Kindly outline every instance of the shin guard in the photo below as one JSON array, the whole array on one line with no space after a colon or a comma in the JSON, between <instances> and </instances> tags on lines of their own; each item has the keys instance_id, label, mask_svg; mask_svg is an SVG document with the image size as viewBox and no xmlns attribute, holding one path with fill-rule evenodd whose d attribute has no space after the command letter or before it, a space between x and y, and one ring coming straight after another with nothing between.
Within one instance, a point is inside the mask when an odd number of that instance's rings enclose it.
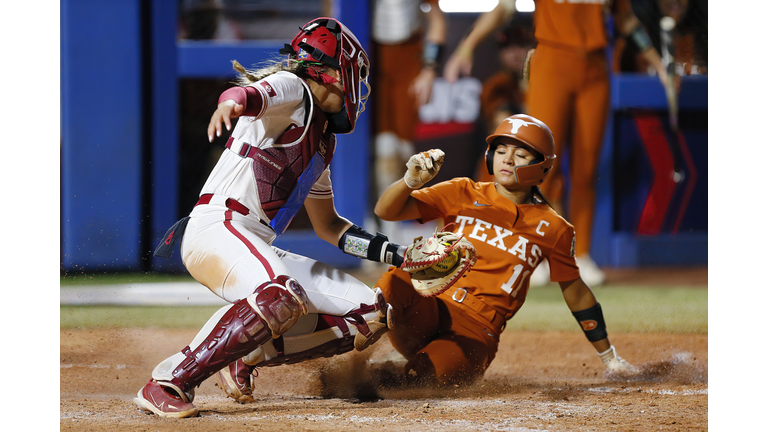
<instances>
[{"instance_id":1,"label":"shin guard","mask_svg":"<svg viewBox=\"0 0 768 432\"><path fill-rule=\"evenodd\" d=\"M292 327L301 316L307 312L308 299L303 289L294 278L286 276L280 276L260 286L250 296L236 302L229 308L202 343L193 350L188 345L182 352L186 357L172 372L173 378L168 382L162 384L175 389L179 392L190 392L205 380L237 359L245 356L274 337L278 337Z\"/></svg>"}]
</instances>

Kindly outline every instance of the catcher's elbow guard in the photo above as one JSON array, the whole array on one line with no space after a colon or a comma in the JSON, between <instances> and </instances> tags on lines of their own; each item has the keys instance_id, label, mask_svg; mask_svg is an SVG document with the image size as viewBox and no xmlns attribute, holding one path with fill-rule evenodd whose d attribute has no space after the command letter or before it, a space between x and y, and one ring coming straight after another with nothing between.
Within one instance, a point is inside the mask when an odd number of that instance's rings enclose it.
<instances>
[{"instance_id":1,"label":"catcher's elbow guard","mask_svg":"<svg viewBox=\"0 0 768 432\"><path fill-rule=\"evenodd\" d=\"M389 242L387 236L377 232L375 236L357 225L352 225L341 237L338 246L344 253L376 262L380 262L392 265L398 267L402 264L406 247Z\"/></svg>"},{"instance_id":2,"label":"catcher's elbow guard","mask_svg":"<svg viewBox=\"0 0 768 432\"><path fill-rule=\"evenodd\" d=\"M607 338L607 333L606 326L601 307L599 303L597 303L593 306L584 310L572 312L573 315L581 326L587 338L591 342L595 342Z\"/></svg>"}]
</instances>

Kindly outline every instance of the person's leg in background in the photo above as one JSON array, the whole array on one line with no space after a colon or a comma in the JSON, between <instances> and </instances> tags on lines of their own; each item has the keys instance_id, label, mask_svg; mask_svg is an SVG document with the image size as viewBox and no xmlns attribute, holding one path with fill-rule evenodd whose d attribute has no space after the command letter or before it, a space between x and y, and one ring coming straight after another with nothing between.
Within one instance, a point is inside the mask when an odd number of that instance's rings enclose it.
<instances>
[{"instance_id":1,"label":"person's leg in background","mask_svg":"<svg viewBox=\"0 0 768 432\"><path fill-rule=\"evenodd\" d=\"M570 140L568 134L573 104L573 90L576 76L575 72L579 66L578 57L566 51L554 49L541 44L536 50L531 60L530 77L526 102L528 109L528 114L544 122L552 131L555 141L555 153L557 157L552 170L545 180L541 187L543 193L556 211L562 215L562 201L564 184L563 173L561 166L564 143ZM550 283L550 275L548 262L544 259L530 277L530 286L541 286Z\"/></svg>"},{"instance_id":2,"label":"person's leg in background","mask_svg":"<svg viewBox=\"0 0 768 432\"><path fill-rule=\"evenodd\" d=\"M527 98L528 114L544 122L552 131L555 141L555 154L561 159L564 144L570 142L569 132L573 107L573 96L579 63L576 55L563 50L554 49L541 44L531 58L530 77ZM556 160L552 170L541 186L542 191L557 212L563 214L561 204L564 186L563 172L560 164L561 160Z\"/></svg>"},{"instance_id":3,"label":"person's leg in background","mask_svg":"<svg viewBox=\"0 0 768 432\"><path fill-rule=\"evenodd\" d=\"M570 156L571 184L569 215L576 232L576 256L582 278L589 286L596 286L605 282L605 276L590 257L592 226L595 209L595 183L609 107L610 83L604 54L592 54L588 59L588 73L575 100L573 139L573 151Z\"/></svg>"},{"instance_id":4,"label":"person's leg in background","mask_svg":"<svg viewBox=\"0 0 768 432\"><path fill-rule=\"evenodd\" d=\"M413 140L419 113L415 98L407 91L420 71L422 43L407 42L399 45L377 45L377 84L375 97L377 122L375 139L376 173L376 185L379 196L390 185L401 178L405 172L405 164L414 151Z\"/></svg>"},{"instance_id":5,"label":"person's leg in background","mask_svg":"<svg viewBox=\"0 0 768 432\"><path fill-rule=\"evenodd\" d=\"M422 44L420 40L412 40L396 45L376 44L377 56L377 85L371 97L375 98L376 130L374 139L375 151L375 162L374 166L377 198L391 184L403 177L408 159L415 153L414 140L415 130L419 117L419 110L416 99L408 90L421 69ZM404 232L403 223L377 220L378 230L388 235L390 241L403 244L411 243L413 237Z\"/></svg>"}]
</instances>

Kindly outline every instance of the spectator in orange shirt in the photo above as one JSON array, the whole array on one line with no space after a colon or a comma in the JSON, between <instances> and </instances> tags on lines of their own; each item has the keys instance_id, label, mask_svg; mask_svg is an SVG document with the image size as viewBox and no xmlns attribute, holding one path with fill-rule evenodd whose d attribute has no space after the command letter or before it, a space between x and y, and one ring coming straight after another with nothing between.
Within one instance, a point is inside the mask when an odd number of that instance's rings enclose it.
<instances>
[{"instance_id":1,"label":"spectator in orange shirt","mask_svg":"<svg viewBox=\"0 0 768 432\"><path fill-rule=\"evenodd\" d=\"M667 73L647 34L633 12L628 0L610 1L610 11L606 2L564 2L556 0L537 0L534 15L535 34L538 44L530 62L530 77L527 93L527 113L540 119L552 129L555 139L555 154L561 154L565 143L569 146L570 195L568 199L569 208L563 208L563 192L565 183L560 165L555 163L552 174L541 187L557 212L565 215L574 225L579 238L576 254L584 281L593 286L602 284L606 277L590 257L592 226L595 203L594 183L609 107L610 80L606 54L607 40L605 17L606 11L611 13L620 32L639 47L639 51L657 71L662 83L667 83ZM473 29L461 42L444 67L445 79L455 81L460 74L471 74L472 53L479 42L515 14L515 0L501 0L496 8L478 18ZM546 263L536 279L537 285L548 280Z\"/></svg>"},{"instance_id":2,"label":"spectator in orange shirt","mask_svg":"<svg viewBox=\"0 0 768 432\"><path fill-rule=\"evenodd\" d=\"M392 266L377 283L391 307L389 338L392 344L408 361L405 367L405 378L421 384L448 384L468 382L481 377L494 358L501 334L506 324L522 306L528 292L530 275L544 258L551 262L551 278L560 284L565 301L609 371L631 372L635 368L618 356L608 338L601 308L589 286L582 280L574 256L575 240L573 227L550 207L538 187L550 172L556 158L552 133L544 123L530 116L518 114L505 119L487 139L487 169L495 175L496 182L475 182L468 178L457 178L423 189L419 188L436 175L443 158L442 151L434 150L415 155L411 158L430 157L434 169L423 171L412 165L404 178L389 186L376 204L375 212L380 218L393 221L410 220L428 221L441 218L447 223L445 227L469 240L478 251L478 261L469 273L445 292L433 297L422 297L413 289L409 273Z\"/></svg>"}]
</instances>

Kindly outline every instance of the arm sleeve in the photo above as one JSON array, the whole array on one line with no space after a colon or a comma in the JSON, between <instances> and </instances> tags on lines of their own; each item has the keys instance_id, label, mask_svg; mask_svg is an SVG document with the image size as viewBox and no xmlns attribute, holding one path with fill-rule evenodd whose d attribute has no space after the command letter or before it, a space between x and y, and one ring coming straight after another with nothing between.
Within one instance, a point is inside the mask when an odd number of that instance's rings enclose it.
<instances>
[{"instance_id":1,"label":"arm sleeve","mask_svg":"<svg viewBox=\"0 0 768 432\"><path fill-rule=\"evenodd\" d=\"M233 87L223 92L219 98L218 103L231 99L237 103L244 106L243 116L257 116L264 108L264 99L259 91L253 87Z\"/></svg>"},{"instance_id":2,"label":"arm sleeve","mask_svg":"<svg viewBox=\"0 0 768 432\"><path fill-rule=\"evenodd\" d=\"M305 103L305 96L307 91L302 83L302 79L289 72L279 72L244 87L234 87L223 92L219 99L219 103L231 99L244 106L243 116L251 116L257 118L273 116L287 116L296 109L297 105Z\"/></svg>"},{"instance_id":3,"label":"arm sleeve","mask_svg":"<svg viewBox=\"0 0 768 432\"><path fill-rule=\"evenodd\" d=\"M555 282L561 282L575 279L580 276L578 267L575 261L574 255L575 249L575 233L572 226L568 226L559 237L548 258L550 266L551 280Z\"/></svg>"}]
</instances>

